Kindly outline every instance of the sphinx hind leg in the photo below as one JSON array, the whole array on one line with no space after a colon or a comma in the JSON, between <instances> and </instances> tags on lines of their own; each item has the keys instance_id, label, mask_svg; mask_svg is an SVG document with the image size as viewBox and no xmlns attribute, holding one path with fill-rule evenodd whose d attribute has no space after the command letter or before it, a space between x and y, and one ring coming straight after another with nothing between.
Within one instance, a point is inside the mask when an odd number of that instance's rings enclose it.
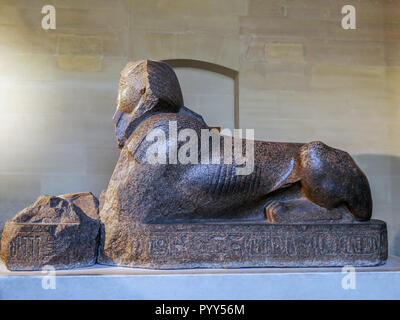
<instances>
[{"instance_id":1,"label":"sphinx hind leg","mask_svg":"<svg viewBox=\"0 0 400 320\"><path fill-rule=\"evenodd\" d=\"M324 208L331 209L346 205L356 220L362 221L370 219L372 212L372 201L370 189L367 178L348 153L343 151L332 148L320 142L312 142L303 146L300 150L296 170L301 182L302 190L306 198L316 204Z\"/></svg>"},{"instance_id":2,"label":"sphinx hind leg","mask_svg":"<svg viewBox=\"0 0 400 320\"><path fill-rule=\"evenodd\" d=\"M335 221L339 220L344 221L351 221L353 219L349 211L345 208L341 207L332 209L328 209L313 202L305 197L301 182L299 181L283 188L279 189L268 195L264 208L265 217L269 222L288 223L292 223L310 221Z\"/></svg>"}]
</instances>

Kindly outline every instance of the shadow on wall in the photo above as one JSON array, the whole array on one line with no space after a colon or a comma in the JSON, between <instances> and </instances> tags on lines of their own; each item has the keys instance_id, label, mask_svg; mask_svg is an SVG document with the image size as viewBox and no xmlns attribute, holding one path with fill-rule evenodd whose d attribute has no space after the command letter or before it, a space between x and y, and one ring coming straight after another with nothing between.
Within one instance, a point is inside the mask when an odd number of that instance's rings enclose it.
<instances>
[{"instance_id":1,"label":"shadow on wall","mask_svg":"<svg viewBox=\"0 0 400 320\"><path fill-rule=\"evenodd\" d=\"M358 164L366 174L370 183L371 187L374 204L373 211L373 218L382 220L386 222L388 227L389 245L389 254L392 255L400 256L400 157L387 155L365 154L355 155L354 158Z\"/></svg>"}]
</instances>

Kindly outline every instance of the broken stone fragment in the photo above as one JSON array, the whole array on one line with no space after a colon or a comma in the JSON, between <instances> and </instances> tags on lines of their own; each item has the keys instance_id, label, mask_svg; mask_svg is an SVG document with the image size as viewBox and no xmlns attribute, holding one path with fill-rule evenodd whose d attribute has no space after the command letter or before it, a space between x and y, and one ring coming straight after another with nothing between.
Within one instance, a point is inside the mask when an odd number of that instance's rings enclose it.
<instances>
[{"instance_id":1,"label":"broken stone fragment","mask_svg":"<svg viewBox=\"0 0 400 320\"><path fill-rule=\"evenodd\" d=\"M77 193L57 196L51 196L45 195L38 198L35 203L21 211L12 219L6 222L2 235L0 256L9 270L40 270L43 266L48 265L58 269L66 269L89 266L96 263L100 224L98 211L99 203L96 197L90 193Z\"/></svg>"}]
</instances>

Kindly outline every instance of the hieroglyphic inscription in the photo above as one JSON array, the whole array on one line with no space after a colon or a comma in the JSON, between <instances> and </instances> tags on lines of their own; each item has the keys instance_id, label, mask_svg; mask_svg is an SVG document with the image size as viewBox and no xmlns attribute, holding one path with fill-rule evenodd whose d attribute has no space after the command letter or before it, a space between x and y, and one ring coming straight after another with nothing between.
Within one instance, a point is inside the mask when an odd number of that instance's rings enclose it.
<instances>
[{"instance_id":1,"label":"hieroglyphic inscription","mask_svg":"<svg viewBox=\"0 0 400 320\"><path fill-rule=\"evenodd\" d=\"M21 259L34 261L40 259L42 259L50 255L54 252L54 242L52 236L48 234L43 232L37 233L20 233L10 242L9 246L10 258L13 259Z\"/></svg>"},{"instance_id":2,"label":"hieroglyphic inscription","mask_svg":"<svg viewBox=\"0 0 400 320\"><path fill-rule=\"evenodd\" d=\"M222 235L217 233L209 232L181 233L167 232L166 233L153 235L148 244L151 255L160 256L173 256L180 255L184 256L187 253L194 253L200 256L208 256L218 254L227 254L245 259L259 255L264 256L318 256L341 255L369 255L378 253L381 239L379 234L354 234L350 235L321 233L314 233L310 236L306 235L272 235L263 232L248 234L243 233L227 234Z\"/></svg>"},{"instance_id":3,"label":"hieroglyphic inscription","mask_svg":"<svg viewBox=\"0 0 400 320\"><path fill-rule=\"evenodd\" d=\"M292 235L281 236L249 237L244 245L249 247L250 253L255 254L281 255L294 256L304 256L333 255L340 254L351 255L355 254L360 255L367 255L375 253L378 250L379 238L373 235L335 235L323 233L318 233L311 236L290 236Z\"/></svg>"}]
</instances>

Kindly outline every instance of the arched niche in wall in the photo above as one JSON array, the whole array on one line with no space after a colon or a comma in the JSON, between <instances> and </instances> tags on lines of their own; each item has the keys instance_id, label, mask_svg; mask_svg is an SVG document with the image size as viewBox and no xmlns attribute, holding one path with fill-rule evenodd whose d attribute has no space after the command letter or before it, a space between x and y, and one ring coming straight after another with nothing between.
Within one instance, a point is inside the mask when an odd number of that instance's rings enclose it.
<instances>
[{"instance_id":1,"label":"arched niche in wall","mask_svg":"<svg viewBox=\"0 0 400 320\"><path fill-rule=\"evenodd\" d=\"M238 92L238 71L223 66L207 62L188 59L171 59L169 60L162 60L171 66L176 73L180 83L183 95L185 106L202 115L208 125L215 127L234 129L239 127L239 108L238 103L239 99Z\"/></svg>"}]
</instances>

